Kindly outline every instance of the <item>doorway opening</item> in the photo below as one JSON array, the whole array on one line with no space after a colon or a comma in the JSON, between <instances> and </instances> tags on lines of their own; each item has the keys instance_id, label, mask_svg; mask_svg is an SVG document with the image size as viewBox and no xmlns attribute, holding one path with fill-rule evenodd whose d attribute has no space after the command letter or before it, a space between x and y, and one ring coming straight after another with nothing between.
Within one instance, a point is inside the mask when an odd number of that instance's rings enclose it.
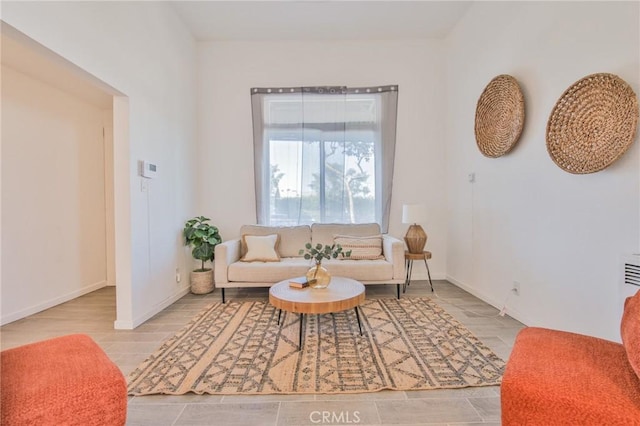
<instances>
[{"instance_id":1,"label":"doorway opening","mask_svg":"<svg viewBox=\"0 0 640 426\"><path fill-rule=\"evenodd\" d=\"M49 308L105 286L116 286L116 317L114 328L131 328L131 273L130 220L129 101L126 95L7 24L1 21L2 109L2 201L1 292L0 325L6 324Z\"/></svg>"}]
</instances>

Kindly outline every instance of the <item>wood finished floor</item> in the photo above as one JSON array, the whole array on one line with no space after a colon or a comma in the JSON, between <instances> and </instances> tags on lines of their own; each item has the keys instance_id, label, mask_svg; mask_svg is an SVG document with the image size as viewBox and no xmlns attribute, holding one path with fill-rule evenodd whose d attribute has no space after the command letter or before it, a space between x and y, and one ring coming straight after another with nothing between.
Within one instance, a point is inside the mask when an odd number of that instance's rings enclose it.
<instances>
[{"instance_id":1,"label":"wood finished floor","mask_svg":"<svg viewBox=\"0 0 640 426\"><path fill-rule=\"evenodd\" d=\"M166 425L321 425L334 424L382 425L500 425L499 386L450 390L396 391L343 395L289 395L241 396L193 395L175 396L159 395L129 398L127 420L127 425L161 426ZM114 330L115 310L115 288L107 287L0 328L0 344L3 349L71 333L85 333L93 337L126 375L171 336L181 328L206 305L220 300L220 290L205 296L187 295L134 330ZM446 281L434 281L435 295L428 289L428 281L413 281L404 297L433 297L435 301L467 327L499 356L506 360L510 353L516 335L523 325L512 318L497 316L496 309ZM268 300L268 289L227 289L227 299ZM367 298L395 297L395 286L387 285L366 286Z\"/></svg>"}]
</instances>

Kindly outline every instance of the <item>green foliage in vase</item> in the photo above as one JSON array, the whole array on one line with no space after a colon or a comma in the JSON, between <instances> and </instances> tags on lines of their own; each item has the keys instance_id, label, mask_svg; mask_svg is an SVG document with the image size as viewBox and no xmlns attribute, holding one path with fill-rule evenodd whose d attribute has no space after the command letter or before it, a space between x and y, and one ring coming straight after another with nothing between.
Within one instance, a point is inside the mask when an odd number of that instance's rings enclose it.
<instances>
[{"instance_id":1,"label":"green foliage in vase","mask_svg":"<svg viewBox=\"0 0 640 426\"><path fill-rule=\"evenodd\" d=\"M299 252L300 256L304 254L304 258L308 260L313 259L317 265L320 265L323 259L327 259L336 258L341 254L345 257L350 257L351 253L351 250L344 252L342 248L339 244L327 245L323 245L319 243L314 246L310 243L305 244L305 249L301 249Z\"/></svg>"}]
</instances>

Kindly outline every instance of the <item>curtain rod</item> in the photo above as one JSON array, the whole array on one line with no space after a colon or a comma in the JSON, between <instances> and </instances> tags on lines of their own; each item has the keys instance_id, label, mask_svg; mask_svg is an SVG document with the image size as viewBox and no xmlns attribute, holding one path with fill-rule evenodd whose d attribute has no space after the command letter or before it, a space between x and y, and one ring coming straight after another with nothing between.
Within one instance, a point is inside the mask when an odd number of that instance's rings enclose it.
<instances>
[{"instance_id":1,"label":"curtain rod","mask_svg":"<svg viewBox=\"0 0 640 426\"><path fill-rule=\"evenodd\" d=\"M251 94L279 94L302 93L325 94L331 95L336 94L358 94L390 92L394 92L399 90L398 85L385 85L387 86L356 87L358 88L343 86L319 86L297 87L286 87L264 88L251 88Z\"/></svg>"}]
</instances>

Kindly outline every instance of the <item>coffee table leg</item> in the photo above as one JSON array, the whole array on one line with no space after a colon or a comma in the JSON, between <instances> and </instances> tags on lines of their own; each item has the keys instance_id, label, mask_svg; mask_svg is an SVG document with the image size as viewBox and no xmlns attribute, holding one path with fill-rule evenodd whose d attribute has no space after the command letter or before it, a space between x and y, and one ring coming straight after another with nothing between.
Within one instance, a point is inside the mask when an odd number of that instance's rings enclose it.
<instances>
[{"instance_id":1,"label":"coffee table leg","mask_svg":"<svg viewBox=\"0 0 640 426\"><path fill-rule=\"evenodd\" d=\"M363 333L362 332L361 321L360 319L358 307L356 305L355 310L355 311L359 328L360 333L361 337Z\"/></svg>"},{"instance_id":2,"label":"coffee table leg","mask_svg":"<svg viewBox=\"0 0 640 426\"><path fill-rule=\"evenodd\" d=\"M304 314L302 313L300 313L300 319L299 338L299 350L303 349L302 348L303 330L304 318Z\"/></svg>"},{"instance_id":3,"label":"coffee table leg","mask_svg":"<svg viewBox=\"0 0 640 426\"><path fill-rule=\"evenodd\" d=\"M277 324L280 325L280 321L282 312L282 309L279 309Z\"/></svg>"}]
</instances>

